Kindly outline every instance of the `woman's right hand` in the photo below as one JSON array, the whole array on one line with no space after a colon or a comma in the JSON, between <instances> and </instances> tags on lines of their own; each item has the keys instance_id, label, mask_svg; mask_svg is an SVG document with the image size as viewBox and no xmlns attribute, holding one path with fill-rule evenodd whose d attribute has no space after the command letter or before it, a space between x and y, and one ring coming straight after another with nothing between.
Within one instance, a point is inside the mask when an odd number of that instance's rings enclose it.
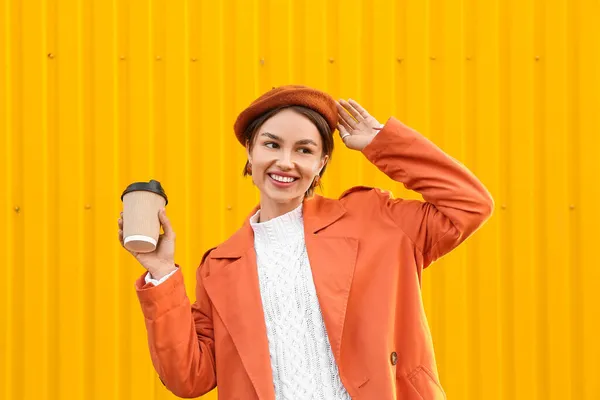
<instances>
[{"instance_id":1,"label":"woman's right hand","mask_svg":"<svg viewBox=\"0 0 600 400\"><path fill-rule=\"evenodd\" d=\"M136 259L151 275L152 279L159 279L176 269L174 261L175 245L175 234L164 209L159 212L159 219L164 232L159 237L156 249L148 253L140 253L128 250L124 247L123 230L123 213L121 212L118 222L119 230L119 240L121 244L129 253L133 255Z\"/></svg>"}]
</instances>

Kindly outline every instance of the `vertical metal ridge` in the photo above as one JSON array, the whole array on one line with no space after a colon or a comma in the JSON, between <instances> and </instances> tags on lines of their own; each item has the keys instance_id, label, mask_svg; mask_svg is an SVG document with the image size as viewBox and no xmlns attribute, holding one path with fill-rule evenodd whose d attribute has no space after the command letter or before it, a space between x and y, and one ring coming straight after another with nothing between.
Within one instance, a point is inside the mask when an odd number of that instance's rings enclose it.
<instances>
[{"instance_id":1,"label":"vertical metal ridge","mask_svg":"<svg viewBox=\"0 0 600 400\"><path fill-rule=\"evenodd\" d=\"M582 262L580 241L581 223L581 189L579 180L581 175L580 166L581 130L580 117L580 87L582 82L577 69L577 63L581 62L579 29L577 29L580 6L578 2L567 2L566 25L566 43L568 47L566 67L567 83L567 126L568 132L577 132L573 135L566 134L571 138L568 142L567 164L570 168L568 176L569 197L570 203L569 234L571 251L569 260L570 264L571 298L570 304L572 333L570 346L572 350L570 355L571 359L570 378L572 382L572 386L570 394L572 399L585 399L585 380L578 367L584 365L584 353L585 345L583 311L584 304L582 292L583 288L582 281L585 271L585 267Z\"/></svg>"},{"instance_id":2,"label":"vertical metal ridge","mask_svg":"<svg viewBox=\"0 0 600 400\"><path fill-rule=\"evenodd\" d=\"M182 89L184 98L183 103L184 146L184 195L183 203L186 216L191 215L191 196L193 184L191 180L191 152L192 154L190 135L190 120L191 116L190 109L190 78L191 60L190 49L189 4L187 0L183 2L181 13L183 21L183 46L182 44L183 54L184 86ZM184 244L185 254L184 259L185 265L192 265L191 260L192 251L191 250L193 241L191 235L192 227L189 218L185 218L184 231ZM158 385L159 382L154 381Z\"/></svg>"},{"instance_id":3,"label":"vertical metal ridge","mask_svg":"<svg viewBox=\"0 0 600 400\"><path fill-rule=\"evenodd\" d=\"M131 172L131 167L128 158L132 153L130 143L132 112L131 101L132 97L131 90L134 61L136 45L130 46L132 28L130 23L131 17L130 4L123 2L118 2L116 12L118 16L119 30L119 58L120 62L119 89L119 101L118 114L120 139L117 146L121 151L118 158L119 166L119 191L124 190L128 183ZM118 367L119 373L117 377L119 397L125 399L131 397L132 364L128 353L132 342L129 325L132 315L128 302L131 298L132 285L129 279L130 256L124 252L120 252L118 278L119 286L117 299L122 306L117 309L119 334ZM141 96L147 95L143 92L137 94ZM136 43L140 46L144 43Z\"/></svg>"},{"instance_id":4,"label":"vertical metal ridge","mask_svg":"<svg viewBox=\"0 0 600 400\"><path fill-rule=\"evenodd\" d=\"M0 1L0 65L5 66L0 72L0 150L0 177L5 183L5 190L0 196L0 225L5 227L0 237L0 246L1 262L10 270L12 263L9 253L12 240L12 223L8 223L13 217L14 208L10 205L12 191L10 187L11 183L9 178L10 148L10 124L9 120L10 106L9 97L12 92L10 88L10 44L11 40L10 31L10 21L9 16L10 10L8 1ZM10 355L8 346L10 323L8 319L9 295L10 282L6 277L0 283L0 389L0 395L7 397L8 383L10 367L8 360ZM3 236L8 232L7 238Z\"/></svg>"},{"instance_id":5,"label":"vertical metal ridge","mask_svg":"<svg viewBox=\"0 0 600 400\"><path fill-rule=\"evenodd\" d=\"M223 32L226 18L224 14L224 5L221 1L217 6L218 17L216 26L214 26L214 32L218 32L218 48L212 49L213 53L209 55L214 59L212 63L217 69L217 82L214 88L218 90L219 94L218 111L218 122L217 126L224 131L227 129L225 105L227 98L225 91L226 77L222 63L224 62L224 54L225 40ZM224 168L220 167L218 179L222 183L219 188L220 195L218 205L221 210L226 206L227 198L227 186L225 183L228 177ZM223 160L227 159L227 154L226 147L228 141L226 135L219 135L219 160ZM224 232L222 233L230 232L230 228L229 224L230 218L222 214L221 225Z\"/></svg>"},{"instance_id":6,"label":"vertical metal ridge","mask_svg":"<svg viewBox=\"0 0 600 400\"><path fill-rule=\"evenodd\" d=\"M42 292L40 296L43 304L43 312L40 324L42 328L39 335L44 338L40 341L41 353L40 384L42 394L50 391L51 384L49 384L51 366L51 348L53 344L50 340L53 320L50 316L51 310L50 294L51 290L49 286L50 271L52 259L50 251L50 232L48 228L51 217L49 181L53 170L49 163L51 147L50 143L48 109L48 68L46 60L42 58L41 73L41 126L41 157L40 162L43 170L41 211L42 219L40 236L42 241L41 252L42 265L41 284ZM41 0L41 46L44 51L47 47L48 37L47 14L47 0Z\"/></svg>"},{"instance_id":7,"label":"vertical metal ridge","mask_svg":"<svg viewBox=\"0 0 600 400\"><path fill-rule=\"evenodd\" d=\"M50 381L52 379L53 359L52 360L54 342L52 333L54 320L51 315L53 313L52 288L51 270L54 259L54 255L51 231L52 212L51 201L52 194L50 189L53 169L50 163L53 148L50 142L50 133L51 129L48 108L49 90L48 67L47 63L41 68L42 80L42 137L42 151L41 164L44 171L43 182L42 216L43 214L42 228L43 232L42 237L43 270L42 279L42 292L41 296L44 306L43 318L41 323L43 327L42 334L46 337L40 342L43 349L42 385L44 393L50 393L53 385ZM47 0L43 0L41 7L41 18L42 48L45 50L49 41Z\"/></svg>"},{"instance_id":8,"label":"vertical metal ridge","mask_svg":"<svg viewBox=\"0 0 600 400\"><path fill-rule=\"evenodd\" d=\"M11 162L10 155L11 140L10 129L10 102L9 97L12 93L10 85L11 40L10 29L10 10L8 1L1 1L0 6L0 19L2 23L0 29L0 64L5 66L0 72L0 150L1 159L0 164L0 176L5 183L5 190L0 196L0 224L6 228L0 236L0 254L2 254L1 262L5 264L8 272L0 283L0 392L4 397L8 397L8 385L10 366L9 361L10 353L8 344L10 336L9 332L11 325L8 317L9 313L10 281L7 277L12 275L10 270L12 265L10 253L12 249L12 222L14 207L10 205L12 195L9 163ZM4 238L5 232L9 234Z\"/></svg>"},{"instance_id":9,"label":"vertical metal ridge","mask_svg":"<svg viewBox=\"0 0 600 400\"><path fill-rule=\"evenodd\" d=\"M550 376L549 374L551 398L561 399L570 397L572 389L571 374L564 373L571 370L570 360L572 328L571 323L570 306L571 270L575 266L568 266L571 256L569 233L569 167L568 163L569 151L568 117L567 36L567 3L563 0L558 0L549 8L547 3L539 11L544 26L540 26L540 42L543 46L535 61L539 69L543 71L544 116L545 120L544 150L546 163L544 167L547 198L547 211L548 231L554 233L547 236L548 267L551 272L548 276L548 308L549 326L548 335Z\"/></svg>"},{"instance_id":10,"label":"vertical metal ridge","mask_svg":"<svg viewBox=\"0 0 600 400\"><path fill-rule=\"evenodd\" d=\"M10 283L11 295L9 299L9 320L12 324L12 335L9 335L10 367L9 393L16 398L23 397L25 381L24 360L22 356L24 349L24 301L23 296L25 284L23 275L17 273L24 268L24 239L23 216L26 211L24 207L23 175L23 122L24 118L23 87L23 33L21 29L23 18L23 7L21 3L12 2L12 21L14 52L12 56L13 66L12 93L12 132L13 136L11 154L8 159L12 161L12 200L14 204L13 247L12 246L13 261L12 268L7 277Z\"/></svg>"},{"instance_id":11,"label":"vertical metal ridge","mask_svg":"<svg viewBox=\"0 0 600 400\"><path fill-rule=\"evenodd\" d=\"M241 169L236 162L236 154L238 143L234 136L231 122L236 117L233 105L236 88L230 78L235 76L234 54L235 50L233 34L229 28L229 19L233 12L232 2L226 2L221 5L221 24L221 33L223 37L222 56L219 61L223 75L222 88L224 95L222 121L223 149L224 159L229 160L221 165L224 176L224 202L221 209L226 209L228 205L235 204L237 210L239 202L238 185L229 183L235 181ZM285 71L284 78L289 72L287 61L285 44L289 33L281 30L277 38L283 42L278 56L279 69ZM235 233L240 223L235 217L238 211L226 213L225 226L228 232ZM285 8L278 17L276 22L271 27L275 31L279 24L285 24ZM280 4L280 1L273 4Z\"/></svg>"},{"instance_id":12,"label":"vertical metal ridge","mask_svg":"<svg viewBox=\"0 0 600 400\"><path fill-rule=\"evenodd\" d=\"M148 2L148 17L147 26L149 43L148 44L147 64L148 68L147 82L148 94L148 116L141 114L137 117L141 120L148 119L148 137L145 139L148 147L148 154L146 158L148 165L148 172L151 177L156 177L165 173L163 160L167 157L165 153L166 147L166 102L165 63L175 62L171 57L167 57L164 20L166 16L165 4L164 0L153 0ZM144 140L141 134L138 140Z\"/></svg>"},{"instance_id":13,"label":"vertical metal ridge","mask_svg":"<svg viewBox=\"0 0 600 400\"><path fill-rule=\"evenodd\" d=\"M598 150L600 146L600 116L597 105L600 104L600 56L597 50L600 39L597 17L600 13L600 3L587 1L577 3L581 6L578 18L578 29L580 29L580 57L577 64L581 84L580 89L579 109L581 113L580 128L580 176L581 204L580 211L582 215L580 221L582 228L580 233L581 247L581 260L585 270L585 277L582 282L583 308L583 330L585 351L583 355L584 364L577 366L585 383L584 392L587 399L594 399L600 391L600 382L597 378L599 369L598 362L600 355L600 344L597 339L600 331L600 322L597 317L600 301L600 292L597 287L600 280L600 270L597 266L598 254L598 227L600 223L600 210L597 205L600 197L600 187L597 183L600 175L600 164L598 160Z\"/></svg>"},{"instance_id":14,"label":"vertical metal ridge","mask_svg":"<svg viewBox=\"0 0 600 400\"><path fill-rule=\"evenodd\" d=\"M545 81L544 70L538 65L534 65L534 123L535 163L534 167L535 185L535 194L537 202L535 223L536 229L536 275L541 278L537 281L537 310L536 317L538 332L538 337L536 343L538 362L538 385L540 398L549 399L551 395L549 383L544 380L550 376L549 355L550 351L548 333L549 326L548 305L548 276L546 272L548 263L547 248L548 223L546 219L548 207L547 202L547 186L544 175L544 167L546 163L545 148L545 120L544 85ZM543 15L540 10L544 7L542 0L534 0L533 19L531 20L534 30L532 58L542 50L543 42L543 30L544 24Z\"/></svg>"},{"instance_id":15,"label":"vertical metal ridge","mask_svg":"<svg viewBox=\"0 0 600 400\"><path fill-rule=\"evenodd\" d=\"M112 80L110 101L111 100L110 108L113 118L111 125L111 133L112 173L109 178L111 191L114 195L112 204L115 216L122 208L120 197L121 193L120 180L120 144L119 137L122 132L120 114L121 96L120 91L121 81L120 77L122 68L120 39L122 31L118 0L112 0L104 3L110 4L110 11L105 14L109 20L106 24L111 34L108 46L110 50L109 54L112 58L109 63ZM103 349L113 361L101 366L106 372L107 380L112 381L112 387L107 390L107 396L119 399L119 394L121 370L119 341L121 324L119 318L119 309L118 305L120 300L119 284L121 260L121 255L124 250L117 244L117 249L109 260L112 267L106 269L111 274L114 286L112 296L114 304L110 317L106 319L111 331L110 337L113 347Z\"/></svg>"},{"instance_id":16,"label":"vertical metal ridge","mask_svg":"<svg viewBox=\"0 0 600 400\"><path fill-rule=\"evenodd\" d=\"M97 258L97 244L99 239L97 233L97 226L94 216L98 211L98 205L96 201L96 169L95 138L98 133L95 126L96 121L95 106L94 100L96 93L94 81L98 72L96 67L97 61L94 52L95 37L94 32L95 26L93 5L80 0L81 9L79 26L82 38L80 42L82 70L82 101L83 169L83 216L82 220L83 228L81 234L85 236L83 255L83 264L88 267L82 270L83 283L83 307L84 311L83 326L83 395L88 399L94 399L97 392L95 375L97 360L95 349L97 342L98 328L96 323L97 309L96 277L95 272L99 267L96 262Z\"/></svg>"},{"instance_id":17,"label":"vertical metal ridge","mask_svg":"<svg viewBox=\"0 0 600 400\"><path fill-rule=\"evenodd\" d=\"M56 53L58 32L58 21L57 0L47 0L46 5L46 11L45 15L47 31L46 43L47 61L46 73L47 77L47 95L45 100L47 104L47 129L49 152L49 161L47 166L50 170L49 195L49 225L47 229L50 241L48 257L51 261L48 267L49 277L47 284L49 294L48 299L49 320L54 322L50 327L48 341L49 345L48 354L48 395L50 397L60 397L60 370L57 364L60 353L59 343L60 333L60 326L57 322L60 317L60 252L60 239L58 233L60 225L60 216L57 211L60 204L59 180L60 172L59 158L60 154L59 149L60 138L59 121L59 92L60 84L58 78L58 68L56 62L51 61L50 55Z\"/></svg>"},{"instance_id":18,"label":"vertical metal ridge","mask_svg":"<svg viewBox=\"0 0 600 400\"><path fill-rule=\"evenodd\" d=\"M17 115L19 104L19 76L18 51L20 43L20 38L16 32L15 26L20 10L18 3L6 1L2 8L5 13L3 29L6 36L4 51L6 69L2 77L5 91L2 95L6 102L5 107L5 123L1 128L6 128L5 132L3 157L5 172L6 189L4 196L6 208L1 212L6 218L6 230L7 234L5 258L7 267L4 283L6 290L2 292L5 299L4 304L3 317L6 322L5 336L2 348L6 351L2 351L2 371L4 375L2 390L7 398L16 395L18 390L17 381L20 372L15 357L18 352L16 340L20 335L15 317L16 313L14 309L15 299L14 277L17 271L19 234L18 227L18 216L19 198L18 189L19 169L17 163L20 156L14 152L17 140L14 136L17 131L18 121Z\"/></svg>"},{"instance_id":19,"label":"vertical metal ridge","mask_svg":"<svg viewBox=\"0 0 600 400\"><path fill-rule=\"evenodd\" d=\"M500 140L499 174L500 178L499 196L496 200L496 217L499 221L499 248L503 250L499 251L499 288L498 297L500 335L499 342L501 365L497 368L500 374L498 398L509 397L514 394L515 386L514 360L505 358L510 348L515 348L513 337L515 333L515 303L513 286L514 282L515 257L512 247L511 232L513 228L513 220L517 205L511 189L511 179L514 175L511 166L511 146L513 142L512 127L516 125L515 121L518 116L513 116L513 109L511 105L513 98L513 77L512 70L514 61L511 50L513 39L508 28L511 22L509 18L515 7L512 2L500 2L500 47L499 51L500 63L500 96L499 103L500 107L499 116L500 132L506 132L506 135L501 135ZM473 61L479 63L478 54ZM481 391L485 392L486 387L482 384Z\"/></svg>"}]
</instances>

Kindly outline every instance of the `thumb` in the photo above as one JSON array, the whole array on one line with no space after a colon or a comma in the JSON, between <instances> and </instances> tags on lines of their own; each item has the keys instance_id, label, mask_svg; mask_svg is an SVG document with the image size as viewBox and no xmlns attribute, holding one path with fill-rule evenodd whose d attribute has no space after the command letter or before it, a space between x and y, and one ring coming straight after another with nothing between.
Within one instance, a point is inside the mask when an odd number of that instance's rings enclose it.
<instances>
[{"instance_id":1,"label":"thumb","mask_svg":"<svg viewBox=\"0 0 600 400\"><path fill-rule=\"evenodd\" d=\"M171 240L175 238L175 234L172 228L169 218L167 217L165 209L164 208L159 211L159 219L163 228L164 232L166 238L171 239Z\"/></svg>"}]
</instances>

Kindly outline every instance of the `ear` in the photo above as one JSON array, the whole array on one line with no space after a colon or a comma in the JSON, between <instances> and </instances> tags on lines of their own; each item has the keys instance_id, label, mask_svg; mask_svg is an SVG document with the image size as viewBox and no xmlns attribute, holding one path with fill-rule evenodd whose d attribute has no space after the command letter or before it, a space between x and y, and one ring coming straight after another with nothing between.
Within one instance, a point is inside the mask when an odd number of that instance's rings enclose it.
<instances>
[{"instance_id":1,"label":"ear","mask_svg":"<svg viewBox=\"0 0 600 400\"><path fill-rule=\"evenodd\" d=\"M329 157L330 156L326 155L321 159L320 165L319 163L318 174L320 175L321 172L327 163L329 159Z\"/></svg>"},{"instance_id":2,"label":"ear","mask_svg":"<svg viewBox=\"0 0 600 400\"><path fill-rule=\"evenodd\" d=\"M252 163L252 161L250 151L249 145L247 143L246 148L247 158L250 163Z\"/></svg>"}]
</instances>

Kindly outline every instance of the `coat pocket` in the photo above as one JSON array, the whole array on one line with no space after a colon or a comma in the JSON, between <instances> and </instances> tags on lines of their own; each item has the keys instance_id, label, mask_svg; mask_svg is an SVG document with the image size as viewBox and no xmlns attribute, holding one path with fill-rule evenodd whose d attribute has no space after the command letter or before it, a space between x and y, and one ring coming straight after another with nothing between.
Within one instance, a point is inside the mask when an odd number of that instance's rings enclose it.
<instances>
[{"instance_id":1,"label":"coat pocket","mask_svg":"<svg viewBox=\"0 0 600 400\"><path fill-rule=\"evenodd\" d=\"M420 366L407 375L407 379L414 388L424 400L446 400L446 395L433 373L423 366Z\"/></svg>"}]
</instances>

